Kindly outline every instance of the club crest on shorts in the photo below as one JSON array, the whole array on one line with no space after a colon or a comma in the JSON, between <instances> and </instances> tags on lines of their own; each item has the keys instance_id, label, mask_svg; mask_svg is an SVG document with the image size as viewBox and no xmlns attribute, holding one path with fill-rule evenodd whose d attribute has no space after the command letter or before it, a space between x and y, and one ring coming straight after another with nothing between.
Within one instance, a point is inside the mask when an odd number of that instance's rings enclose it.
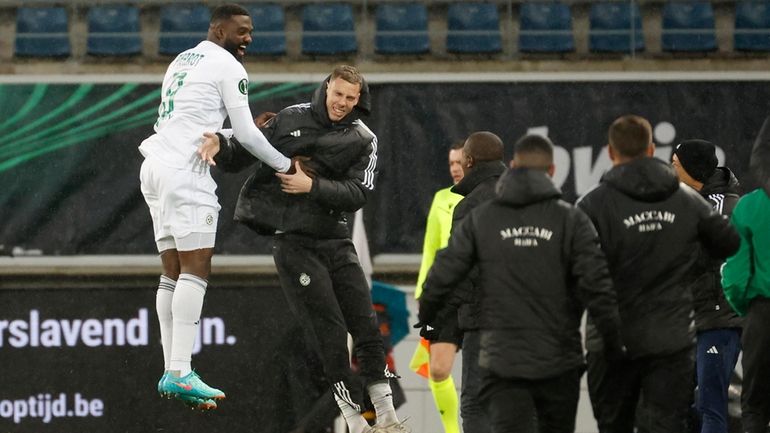
<instances>
[{"instance_id":1,"label":"club crest on shorts","mask_svg":"<svg viewBox=\"0 0 770 433\"><path fill-rule=\"evenodd\" d=\"M307 286L310 284L311 280L310 276L305 273L301 273L299 277L299 283L303 286Z\"/></svg>"},{"instance_id":2,"label":"club crest on shorts","mask_svg":"<svg viewBox=\"0 0 770 433\"><path fill-rule=\"evenodd\" d=\"M207 214L205 218L205 223L208 225L212 225L214 222L214 218L212 214Z\"/></svg>"}]
</instances>

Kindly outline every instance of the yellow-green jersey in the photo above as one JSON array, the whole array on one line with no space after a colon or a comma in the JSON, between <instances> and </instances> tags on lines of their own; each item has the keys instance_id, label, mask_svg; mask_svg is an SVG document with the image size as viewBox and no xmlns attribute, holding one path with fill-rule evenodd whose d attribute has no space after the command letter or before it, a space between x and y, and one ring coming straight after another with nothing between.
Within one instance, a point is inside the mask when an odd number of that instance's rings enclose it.
<instances>
[{"instance_id":1,"label":"yellow-green jersey","mask_svg":"<svg viewBox=\"0 0 770 433\"><path fill-rule=\"evenodd\" d=\"M422 259L415 291L415 297L419 298L422 292L422 286L433 263L438 250L447 246L451 232L453 211L458 202L464 197L451 191L452 186L436 191L428 214L422 253Z\"/></svg>"}]
</instances>

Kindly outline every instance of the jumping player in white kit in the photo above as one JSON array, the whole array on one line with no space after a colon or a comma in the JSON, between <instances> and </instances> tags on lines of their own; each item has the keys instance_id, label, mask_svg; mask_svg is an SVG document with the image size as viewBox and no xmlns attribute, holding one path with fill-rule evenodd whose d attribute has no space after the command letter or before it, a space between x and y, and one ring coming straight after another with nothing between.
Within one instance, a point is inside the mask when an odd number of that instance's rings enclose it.
<instances>
[{"instance_id":1,"label":"jumping player in white kit","mask_svg":"<svg viewBox=\"0 0 770 433\"><path fill-rule=\"evenodd\" d=\"M208 171L214 157L199 149L206 132L221 130L225 118L229 116L234 135L249 152L279 172L288 172L292 165L290 160L274 149L255 125L248 103L248 75L241 62L247 46L251 41L252 23L247 11L240 6L231 4L217 7L212 14L207 40L178 55L168 68L162 86L162 97L154 134L142 142L138 149L145 158L140 173L141 189L152 216L155 239L163 267L156 298L156 304L166 370L158 384L160 395L173 396L198 409L216 409L216 401L225 397L224 392L206 385L191 367L191 357L209 276L220 206L215 192L216 184Z\"/></svg>"}]
</instances>

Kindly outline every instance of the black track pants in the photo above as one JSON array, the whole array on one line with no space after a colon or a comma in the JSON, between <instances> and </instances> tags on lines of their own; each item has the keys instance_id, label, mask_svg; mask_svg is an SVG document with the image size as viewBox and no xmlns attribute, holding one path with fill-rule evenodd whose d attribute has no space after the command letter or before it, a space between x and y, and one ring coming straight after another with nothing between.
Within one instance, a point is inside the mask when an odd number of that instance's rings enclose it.
<instances>
[{"instance_id":1,"label":"black track pants","mask_svg":"<svg viewBox=\"0 0 770 433\"><path fill-rule=\"evenodd\" d=\"M360 382L352 378L347 345L347 333L352 334L364 384L386 380L384 349L372 303L370 289L350 239L319 239L293 234L280 234L275 236L273 254L283 290L290 308L302 326L311 347L315 348L324 366L324 372L334 391L339 397L359 405L362 401Z\"/></svg>"}]
</instances>

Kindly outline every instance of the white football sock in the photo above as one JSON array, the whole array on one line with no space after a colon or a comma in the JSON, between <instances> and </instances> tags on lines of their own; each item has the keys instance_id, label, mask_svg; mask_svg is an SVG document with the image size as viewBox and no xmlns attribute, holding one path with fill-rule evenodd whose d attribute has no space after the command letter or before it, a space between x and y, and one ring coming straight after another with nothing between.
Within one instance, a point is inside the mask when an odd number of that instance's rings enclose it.
<instances>
[{"instance_id":1,"label":"white football sock","mask_svg":"<svg viewBox=\"0 0 770 433\"><path fill-rule=\"evenodd\" d=\"M169 370L178 371L180 376L184 377L191 372L191 357L192 351L198 331L199 322L206 290L207 282L200 278L191 274L180 274L176 285L172 303L173 327L173 333L170 365Z\"/></svg>"},{"instance_id":2,"label":"white football sock","mask_svg":"<svg viewBox=\"0 0 770 433\"><path fill-rule=\"evenodd\" d=\"M156 297L156 310L159 322L161 342L163 351L164 363L164 369L168 370L170 366L171 351L172 343L172 331L173 327L172 314L172 302L176 281L164 275L161 275Z\"/></svg>"},{"instance_id":3,"label":"white football sock","mask_svg":"<svg viewBox=\"0 0 770 433\"><path fill-rule=\"evenodd\" d=\"M379 426L385 426L398 423L398 419L395 410L392 397L392 391L388 381L386 381L370 384L367 388L370 399L375 409L377 422L375 423Z\"/></svg>"},{"instance_id":4,"label":"white football sock","mask_svg":"<svg viewBox=\"0 0 770 433\"><path fill-rule=\"evenodd\" d=\"M346 422L350 433L362 433L369 425L361 413L352 407L349 403L342 399L335 393L333 393L338 406L339 407Z\"/></svg>"}]
</instances>

